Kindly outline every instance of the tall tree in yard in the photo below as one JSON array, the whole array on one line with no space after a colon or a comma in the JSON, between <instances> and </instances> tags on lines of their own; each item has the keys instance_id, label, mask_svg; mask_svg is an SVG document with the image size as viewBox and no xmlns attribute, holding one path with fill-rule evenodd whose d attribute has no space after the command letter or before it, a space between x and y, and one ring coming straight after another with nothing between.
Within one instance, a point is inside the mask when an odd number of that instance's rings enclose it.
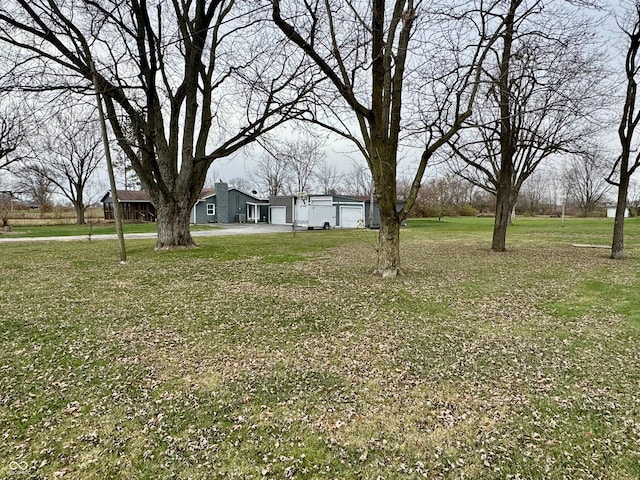
<instances>
[{"instance_id":1,"label":"tall tree in yard","mask_svg":"<svg viewBox=\"0 0 640 480\"><path fill-rule=\"evenodd\" d=\"M64 0L11 0L0 5L0 41L20 48L22 53L15 60L14 77L21 79L20 88L41 90L64 87L90 94L92 81L96 83L104 101L108 120L117 140L156 207L158 232L157 248L188 247L194 244L189 231L189 214L204 184L207 171L215 159L229 156L288 119L299 115L296 104L307 92L309 85L304 63L297 60L296 53L274 40L269 26L262 21L260 6L228 0L196 0L185 2L174 1L118 0L71 2Z\"/></svg>"},{"instance_id":2,"label":"tall tree in yard","mask_svg":"<svg viewBox=\"0 0 640 480\"><path fill-rule=\"evenodd\" d=\"M90 202L86 202L96 170L102 164L103 152L99 126L96 121L91 119L92 111L76 107L54 115L47 124L42 126L32 147L32 159L26 162L24 169L32 175L47 180L50 185L73 205L76 215L76 224L85 224L85 212Z\"/></svg>"},{"instance_id":3,"label":"tall tree in yard","mask_svg":"<svg viewBox=\"0 0 640 480\"><path fill-rule=\"evenodd\" d=\"M503 3L503 12L496 11L504 21L505 29L485 65L483 89L473 116L467 119L463 128L449 143L459 162L456 173L496 196L492 251L505 251L507 230L518 195L522 186L544 160L559 152L580 152L599 128L593 117L607 97L598 87L604 78L602 55L598 50L595 21L582 15L581 7L571 3L542 0L510 0Z\"/></svg>"},{"instance_id":4,"label":"tall tree in yard","mask_svg":"<svg viewBox=\"0 0 640 480\"><path fill-rule=\"evenodd\" d=\"M640 155L639 144L636 131L640 118L640 113L637 109L637 82L640 65L640 2L635 2L626 10L626 17L622 20L621 25L627 40L627 48L624 68L626 84L626 89L621 118L618 129L621 151L609 176L609 181L618 187L618 192L613 234L611 255L612 259L623 259L624 247L624 225L630 181L632 176L640 165ZM617 181L613 179L617 172L618 177Z\"/></svg>"},{"instance_id":5,"label":"tall tree in yard","mask_svg":"<svg viewBox=\"0 0 640 480\"><path fill-rule=\"evenodd\" d=\"M487 32L491 2L464 2L465 6L448 5L440 12L427 10L431 6L412 0L375 0L368 2L357 0L338 0L288 1L272 0L274 21L286 37L303 51L329 80L333 87L317 90L316 109L311 120L354 142L366 161L371 172L381 216L378 246L377 273L384 277L397 276L400 266L400 225L413 205L428 161L452 136L470 114L478 86L477 78L486 49L497 37ZM404 207L398 212L396 193L398 154L402 139L413 133L420 134L423 141L410 191ZM443 62L443 50L453 54ZM412 131L415 125L425 126L419 131Z\"/></svg>"}]
</instances>

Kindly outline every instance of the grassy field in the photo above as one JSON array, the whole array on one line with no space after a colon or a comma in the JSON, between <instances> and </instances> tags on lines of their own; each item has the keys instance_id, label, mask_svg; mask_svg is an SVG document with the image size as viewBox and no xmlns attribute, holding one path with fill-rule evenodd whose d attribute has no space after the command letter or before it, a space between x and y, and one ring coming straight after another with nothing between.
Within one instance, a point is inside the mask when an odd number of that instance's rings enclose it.
<instances>
[{"instance_id":1,"label":"grassy field","mask_svg":"<svg viewBox=\"0 0 640 480\"><path fill-rule=\"evenodd\" d=\"M491 219L412 220L402 234L403 277L384 282L369 275L375 260L375 232L338 230L199 239L200 249L155 253L152 239L127 242L129 262L120 266L114 241L1 244L0 332L0 477L12 479L207 479L211 478L456 479L640 479L640 221L628 220L626 259L613 262L605 249L573 248L571 243L610 244L612 220L567 220L563 228L559 219L520 219L509 230L507 253L490 253Z\"/></svg>"},{"instance_id":2,"label":"grassy field","mask_svg":"<svg viewBox=\"0 0 640 480\"><path fill-rule=\"evenodd\" d=\"M98 224L74 225L75 224L25 226L19 227L14 227L10 233L4 233L0 232L0 239L5 238L28 238L41 237L64 236L84 236L108 234L116 234L115 223L100 223ZM155 233L157 230L155 223L125 223L123 225L124 233ZM201 230L215 228L213 225L191 225L191 231Z\"/></svg>"},{"instance_id":3,"label":"grassy field","mask_svg":"<svg viewBox=\"0 0 640 480\"><path fill-rule=\"evenodd\" d=\"M72 207L55 207L49 211L42 211L39 209L13 210L8 217L9 224L14 227L52 226L53 225L68 225L75 224L76 220L76 214ZM85 218L88 223L101 224L105 223L103 209L100 207L90 207L85 212Z\"/></svg>"}]
</instances>

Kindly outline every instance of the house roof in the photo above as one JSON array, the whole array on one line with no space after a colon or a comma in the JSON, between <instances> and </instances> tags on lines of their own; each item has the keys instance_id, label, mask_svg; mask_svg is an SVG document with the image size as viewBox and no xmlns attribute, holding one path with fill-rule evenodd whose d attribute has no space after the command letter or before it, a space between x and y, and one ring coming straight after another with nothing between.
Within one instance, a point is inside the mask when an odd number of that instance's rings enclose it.
<instances>
[{"instance_id":1,"label":"house roof","mask_svg":"<svg viewBox=\"0 0 640 480\"><path fill-rule=\"evenodd\" d=\"M371 197L368 195L363 196L361 195L339 194L310 193L306 195L306 198L329 197L343 199L350 201L364 202L366 203L370 202ZM286 199L291 199L296 198L296 195L273 195L269 198ZM374 203L378 202L374 197Z\"/></svg>"},{"instance_id":2,"label":"house roof","mask_svg":"<svg viewBox=\"0 0 640 480\"><path fill-rule=\"evenodd\" d=\"M138 202L149 202L151 201L147 193L143 191L139 190L117 190L118 197L119 201Z\"/></svg>"},{"instance_id":3,"label":"house roof","mask_svg":"<svg viewBox=\"0 0 640 480\"><path fill-rule=\"evenodd\" d=\"M212 197L216 195L215 189L211 188L204 188L198 198L198 201L202 201L208 198ZM254 199L257 203L267 203L268 200L260 198L252 194L239 189L234 187L232 187L227 190L230 191L234 190Z\"/></svg>"},{"instance_id":4,"label":"house roof","mask_svg":"<svg viewBox=\"0 0 640 480\"><path fill-rule=\"evenodd\" d=\"M215 196L216 192L215 193L215 188L203 188L198 197L198 200L202 200L208 198L212 196Z\"/></svg>"},{"instance_id":5,"label":"house roof","mask_svg":"<svg viewBox=\"0 0 640 480\"><path fill-rule=\"evenodd\" d=\"M228 190L235 190L248 196L251 197L258 202L262 202L263 203L267 202L268 204L268 199L262 198L261 198L252 193L233 187Z\"/></svg>"},{"instance_id":6,"label":"house roof","mask_svg":"<svg viewBox=\"0 0 640 480\"><path fill-rule=\"evenodd\" d=\"M119 202L142 202L140 203L152 202L146 192L139 190L117 190L117 193ZM111 197L111 192L107 191L103 197L102 196L101 202L106 202L107 198Z\"/></svg>"},{"instance_id":7,"label":"house roof","mask_svg":"<svg viewBox=\"0 0 640 480\"><path fill-rule=\"evenodd\" d=\"M121 190L117 189L118 198L119 202L151 202L150 198L146 192L141 190ZM204 188L199 195L199 199L205 198L210 196L215 195L215 189L209 188ZM103 196L102 201L104 201L111 196L110 190Z\"/></svg>"}]
</instances>

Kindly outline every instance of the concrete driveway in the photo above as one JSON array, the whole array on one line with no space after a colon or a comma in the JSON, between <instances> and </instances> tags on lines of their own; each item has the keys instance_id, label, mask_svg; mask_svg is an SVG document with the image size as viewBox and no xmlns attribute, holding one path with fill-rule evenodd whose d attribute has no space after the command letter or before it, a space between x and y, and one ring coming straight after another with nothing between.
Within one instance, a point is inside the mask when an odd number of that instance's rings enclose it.
<instances>
[{"instance_id":1,"label":"concrete driveway","mask_svg":"<svg viewBox=\"0 0 640 480\"><path fill-rule=\"evenodd\" d=\"M218 236L262 234L292 232L292 227L285 225L257 224L225 224L202 230L196 230L191 233L192 237ZM80 241L89 239L89 235L63 236L37 237L11 237L10 234L2 234L0 237L0 243L23 242L58 241ZM124 235L125 239L142 239L157 238L157 233L132 233ZM96 234L91 236L91 240L113 240L117 239L116 234Z\"/></svg>"}]
</instances>

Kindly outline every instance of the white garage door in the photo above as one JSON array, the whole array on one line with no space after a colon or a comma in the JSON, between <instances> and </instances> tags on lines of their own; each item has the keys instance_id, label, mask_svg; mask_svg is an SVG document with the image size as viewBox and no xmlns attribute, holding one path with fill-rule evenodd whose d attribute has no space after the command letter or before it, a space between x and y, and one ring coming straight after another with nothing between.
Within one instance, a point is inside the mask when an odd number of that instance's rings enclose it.
<instances>
[{"instance_id":1,"label":"white garage door","mask_svg":"<svg viewBox=\"0 0 640 480\"><path fill-rule=\"evenodd\" d=\"M286 224L286 206L275 206L270 208L270 220L272 224L281 225Z\"/></svg>"},{"instance_id":2,"label":"white garage door","mask_svg":"<svg viewBox=\"0 0 640 480\"><path fill-rule=\"evenodd\" d=\"M364 211L363 207L359 206L340 206L340 226L343 228L355 228L362 225L364 221Z\"/></svg>"}]
</instances>

